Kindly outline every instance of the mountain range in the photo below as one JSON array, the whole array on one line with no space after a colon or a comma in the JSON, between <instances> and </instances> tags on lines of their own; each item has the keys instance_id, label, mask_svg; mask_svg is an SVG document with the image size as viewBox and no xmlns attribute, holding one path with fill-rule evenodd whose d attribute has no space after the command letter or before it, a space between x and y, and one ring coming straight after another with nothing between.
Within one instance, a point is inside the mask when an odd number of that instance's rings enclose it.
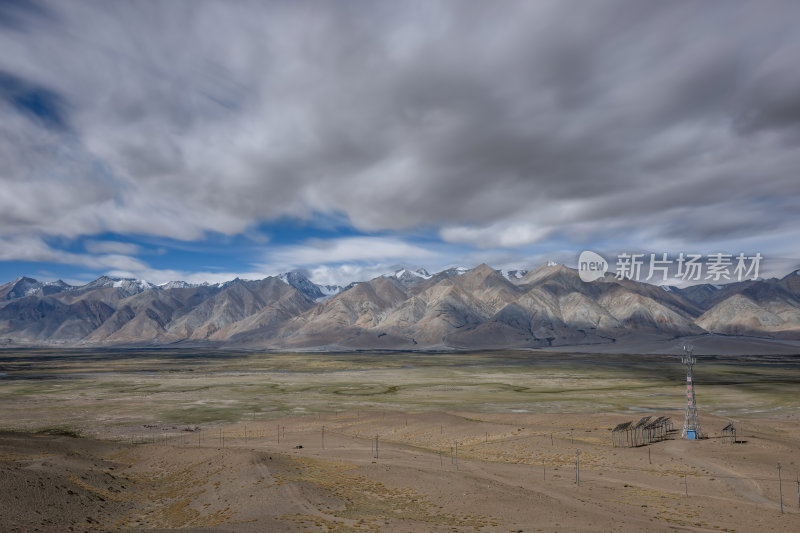
<instances>
[{"instance_id":1,"label":"mountain range","mask_svg":"<svg viewBox=\"0 0 800 533\"><path fill-rule=\"evenodd\" d=\"M551 263L530 271L502 272L483 264L473 269L455 268L432 274L423 269L401 268L389 274L345 287L315 284L301 270L254 281L237 279L221 284L192 284L180 281L157 285L140 280L103 277L82 286L72 286L60 281L43 283L25 276L0 287L0 346L170 346L215 345L244 348L345 350L350 349L449 349L512 348L609 343L625 339L668 339L709 333L800 340L800 270L780 279L754 280L718 285L702 284L679 288L617 279L612 273L592 282L582 282L576 270Z\"/></svg>"}]
</instances>

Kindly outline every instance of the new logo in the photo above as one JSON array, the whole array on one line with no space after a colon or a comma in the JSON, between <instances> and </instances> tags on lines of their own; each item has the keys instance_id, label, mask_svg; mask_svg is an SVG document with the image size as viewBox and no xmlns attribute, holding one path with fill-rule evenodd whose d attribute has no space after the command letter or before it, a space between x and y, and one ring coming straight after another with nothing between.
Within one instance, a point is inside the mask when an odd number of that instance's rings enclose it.
<instances>
[{"instance_id":1,"label":"new logo","mask_svg":"<svg viewBox=\"0 0 800 533\"><path fill-rule=\"evenodd\" d=\"M581 280L585 282L591 282L604 276L608 269L608 264L602 256L592 251L582 251L578 260L578 272Z\"/></svg>"}]
</instances>

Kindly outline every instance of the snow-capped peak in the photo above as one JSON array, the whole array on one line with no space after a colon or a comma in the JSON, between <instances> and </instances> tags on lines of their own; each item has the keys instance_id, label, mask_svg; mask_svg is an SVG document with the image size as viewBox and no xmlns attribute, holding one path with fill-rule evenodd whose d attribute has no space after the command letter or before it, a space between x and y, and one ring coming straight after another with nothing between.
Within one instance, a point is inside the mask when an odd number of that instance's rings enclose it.
<instances>
[{"instance_id":1,"label":"snow-capped peak","mask_svg":"<svg viewBox=\"0 0 800 533\"><path fill-rule=\"evenodd\" d=\"M180 288L193 288L198 285L190 283L183 281L170 281L157 285L158 288L164 290Z\"/></svg>"},{"instance_id":2,"label":"snow-capped peak","mask_svg":"<svg viewBox=\"0 0 800 533\"><path fill-rule=\"evenodd\" d=\"M404 284L414 284L420 281L429 279L433 276L425 269L421 268L412 269L407 267L401 267L390 274L385 274L384 277L391 278L396 280Z\"/></svg>"},{"instance_id":3,"label":"snow-capped peak","mask_svg":"<svg viewBox=\"0 0 800 533\"><path fill-rule=\"evenodd\" d=\"M514 270L500 270L501 274L507 279L511 281L522 279L528 272L528 270L520 269L516 269Z\"/></svg>"},{"instance_id":4,"label":"snow-capped peak","mask_svg":"<svg viewBox=\"0 0 800 533\"><path fill-rule=\"evenodd\" d=\"M340 292L342 287L335 285L323 285L312 282L304 272L295 270L278 275L277 277L286 283L315 301L322 301Z\"/></svg>"},{"instance_id":5,"label":"snow-capped peak","mask_svg":"<svg viewBox=\"0 0 800 533\"><path fill-rule=\"evenodd\" d=\"M130 278L119 278L106 276L104 275L97 279L80 287L76 288L82 291L104 288L117 288L128 296L136 294L155 288L153 284L143 280Z\"/></svg>"},{"instance_id":6,"label":"snow-capped peak","mask_svg":"<svg viewBox=\"0 0 800 533\"><path fill-rule=\"evenodd\" d=\"M331 285L322 285L316 284L325 297L329 297L334 295L340 292L342 288L341 286Z\"/></svg>"},{"instance_id":7,"label":"snow-capped peak","mask_svg":"<svg viewBox=\"0 0 800 533\"><path fill-rule=\"evenodd\" d=\"M43 285L43 284L33 278L21 277L14 281L15 288L14 292L20 295L29 296L37 292Z\"/></svg>"},{"instance_id":8,"label":"snow-capped peak","mask_svg":"<svg viewBox=\"0 0 800 533\"><path fill-rule=\"evenodd\" d=\"M398 278L404 277L408 277L425 279L429 279L431 276L429 272L423 268L420 268L413 270L406 268L400 268L394 272L391 276Z\"/></svg>"},{"instance_id":9,"label":"snow-capped peak","mask_svg":"<svg viewBox=\"0 0 800 533\"><path fill-rule=\"evenodd\" d=\"M456 267L452 267L445 270L438 274L443 274L447 276L462 275L470 271L470 269L462 266L458 266Z\"/></svg>"},{"instance_id":10,"label":"snow-capped peak","mask_svg":"<svg viewBox=\"0 0 800 533\"><path fill-rule=\"evenodd\" d=\"M122 288L128 290L132 289L136 289L142 291L154 288L154 285L144 280L136 279L118 279L113 282L111 286L118 288Z\"/></svg>"}]
</instances>

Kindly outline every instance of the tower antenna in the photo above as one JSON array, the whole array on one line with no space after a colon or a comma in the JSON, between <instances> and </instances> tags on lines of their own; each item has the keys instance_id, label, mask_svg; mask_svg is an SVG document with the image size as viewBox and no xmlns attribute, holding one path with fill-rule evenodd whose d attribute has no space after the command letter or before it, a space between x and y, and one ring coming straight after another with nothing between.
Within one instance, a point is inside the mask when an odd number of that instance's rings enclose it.
<instances>
[{"instance_id":1,"label":"tower antenna","mask_svg":"<svg viewBox=\"0 0 800 533\"><path fill-rule=\"evenodd\" d=\"M691 440L702 438L699 420L696 405L693 378L693 364L697 361L693 355L693 346L684 344L683 348L684 354L682 358L682 362L686 368L686 378L687 402L685 414L685 418L681 436Z\"/></svg>"}]
</instances>

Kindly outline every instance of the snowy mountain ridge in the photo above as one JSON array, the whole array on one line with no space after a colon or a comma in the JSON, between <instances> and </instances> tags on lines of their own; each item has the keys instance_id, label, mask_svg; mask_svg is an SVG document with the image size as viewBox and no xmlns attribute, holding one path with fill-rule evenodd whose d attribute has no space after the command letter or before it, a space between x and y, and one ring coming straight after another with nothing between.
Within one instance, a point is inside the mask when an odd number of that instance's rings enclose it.
<instances>
[{"instance_id":1,"label":"snowy mountain ridge","mask_svg":"<svg viewBox=\"0 0 800 533\"><path fill-rule=\"evenodd\" d=\"M423 269L399 267L393 273L341 287L313 283L305 271L294 271L258 280L235 279L224 283L199 285L178 281L157 285L141 280L104 276L76 288L61 282L43 283L24 277L0 286L0 345L45 345L74 346L147 344L154 345L207 342L242 347L288 349L331 346L376 349L508 348L604 343L638 336L668 338L711 333L795 340L800 338L800 278L794 272L786 277L733 283L718 287L706 283L682 288L664 287L609 276L595 282L582 282L576 270L562 265L544 265L531 272L505 272L483 264L470 270L456 267L432 274Z\"/></svg>"}]
</instances>

